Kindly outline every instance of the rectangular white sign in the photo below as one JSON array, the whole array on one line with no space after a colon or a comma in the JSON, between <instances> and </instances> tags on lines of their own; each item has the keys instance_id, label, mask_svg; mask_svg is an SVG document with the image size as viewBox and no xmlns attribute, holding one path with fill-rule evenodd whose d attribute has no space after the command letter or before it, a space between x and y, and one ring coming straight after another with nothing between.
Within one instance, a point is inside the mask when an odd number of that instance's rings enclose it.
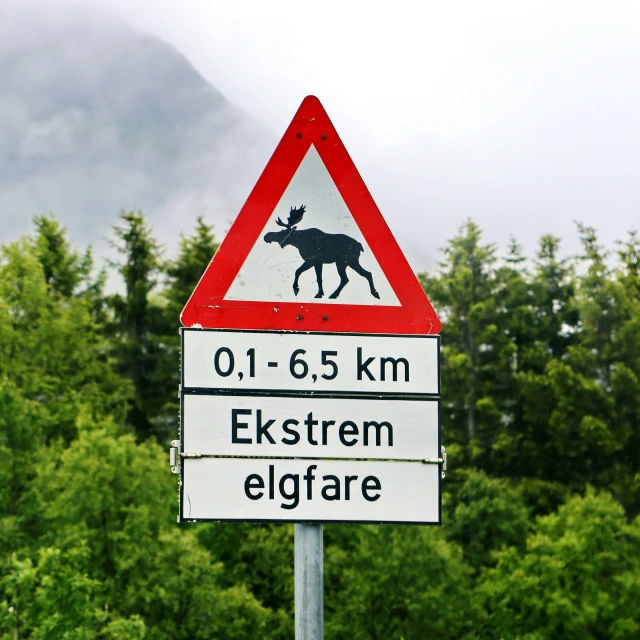
<instances>
[{"instance_id":1,"label":"rectangular white sign","mask_svg":"<svg viewBox=\"0 0 640 640\"><path fill-rule=\"evenodd\" d=\"M183 460L181 495L181 520L255 520L321 522L383 522L437 524L441 522L440 505L440 468L436 465L408 462L320 460L199 458Z\"/></svg>"},{"instance_id":2,"label":"rectangular white sign","mask_svg":"<svg viewBox=\"0 0 640 640\"><path fill-rule=\"evenodd\" d=\"M184 388L251 390L268 390L341 393L439 394L439 336L410 336L265 332L183 329L182 371Z\"/></svg>"},{"instance_id":3,"label":"rectangular white sign","mask_svg":"<svg viewBox=\"0 0 640 640\"><path fill-rule=\"evenodd\" d=\"M338 458L364 458L368 459L411 460L439 457L439 400L432 398L402 399L299 397L285 397L274 395L200 395L184 394L182 407L184 451L210 455L231 456Z\"/></svg>"}]
</instances>

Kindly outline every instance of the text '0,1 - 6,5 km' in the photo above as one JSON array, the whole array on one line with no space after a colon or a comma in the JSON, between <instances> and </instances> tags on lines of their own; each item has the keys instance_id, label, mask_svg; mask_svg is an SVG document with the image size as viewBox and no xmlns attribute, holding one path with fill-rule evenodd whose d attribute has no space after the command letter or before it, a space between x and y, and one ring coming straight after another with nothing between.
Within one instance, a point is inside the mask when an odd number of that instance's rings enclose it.
<instances>
[{"instance_id":1,"label":"text '0,1 - 6,5 km'","mask_svg":"<svg viewBox=\"0 0 640 640\"><path fill-rule=\"evenodd\" d=\"M208 389L280 390L319 392L361 392L438 395L439 391L438 353L440 340L435 336L411 336L336 334L329 336L323 334L183 329L183 388Z\"/></svg>"}]
</instances>

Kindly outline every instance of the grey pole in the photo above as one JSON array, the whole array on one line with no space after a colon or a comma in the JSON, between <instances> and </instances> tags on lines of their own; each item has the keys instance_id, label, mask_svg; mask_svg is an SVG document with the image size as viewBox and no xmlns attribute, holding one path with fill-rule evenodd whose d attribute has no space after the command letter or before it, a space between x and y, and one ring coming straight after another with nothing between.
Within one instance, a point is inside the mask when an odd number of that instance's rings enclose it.
<instances>
[{"instance_id":1,"label":"grey pole","mask_svg":"<svg viewBox=\"0 0 640 640\"><path fill-rule=\"evenodd\" d=\"M323 530L321 524L295 524L294 534L295 576L295 640L323 640L324 636L323 568Z\"/></svg>"}]
</instances>

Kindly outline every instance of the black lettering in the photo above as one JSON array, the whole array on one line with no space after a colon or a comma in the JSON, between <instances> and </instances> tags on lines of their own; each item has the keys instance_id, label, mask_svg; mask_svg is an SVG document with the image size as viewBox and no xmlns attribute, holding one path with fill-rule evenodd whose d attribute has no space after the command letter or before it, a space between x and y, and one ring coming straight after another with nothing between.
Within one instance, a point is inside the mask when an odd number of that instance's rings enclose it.
<instances>
[{"instance_id":1,"label":"black lettering","mask_svg":"<svg viewBox=\"0 0 640 640\"><path fill-rule=\"evenodd\" d=\"M305 475L304 478L307 484L307 499L310 500L312 499L312 483L315 478L313 474L313 470L317 469L317 465L314 464L309 466Z\"/></svg>"},{"instance_id":2,"label":"black lettering","mask_svg":"<svg viewBox=\"0 0 640 640\"><path fill-rule=\"evenodd\" d=\"M327 444L327 431L329 426L335 425L335 420L330 420L324 421L323 419L322 424L322 444L325 445Z\"/></svg>"},{"instance_id":3,"label":"black lettering","mask_svg":"<svg viewBox=\"0 0 640 640\"><path fill-rule=\"evenodd\" d=\"M274 499L274 486L275 482L274 475L274 465L269 465L269 499L272 500Z\"/></svg>"},{"instance_id":4,"label":"black lettering","mask_svg":"<svg viewBox=\"0 0 640 640\"><path fill-rule=\"evenodd\" d=\"M331 479L333 481L333 485L325 485L322 489L321 493L323 498L328 501L340 500L340 482L337 476L331 475L322 476L324 481ZM334 491L331 495L327 492L332 489Z\"/></svg>"},{"instance_id":5,"label":"black lettering","mask_svg":"<svg viewBox=\"0 0 640 640\"><path fill-rule=\"evenodd\" d=\"M346 476L345 479L345 500L350 500L350 486L351 482L357 480L358 476Z\"/></svg>"},{"instance_id":6,"label":"black lettering","mask_svg":"<svg viewBox=\"0 0 640 640\"><path fill-rule=\"evenodd\" d=\"M297 425L299 424L298 420L292 419L288 419L283 422L282 429L290 436L293 438L282 438L281 440L283 444L289 445L293 445L297 444L300 440L300 436L298 432L292 429L289 425Z\"/></svg>"},{"instance_id":7,"label":"black lettering","mask_svg":"<svg viewBox=\"0 0 640 640\"><path fill-rule=\"evenodd\" d=\"M308 428L308 440L311 445L316 445L319 443L313 439L313 427L318 424L318 420L312 419L312 412L310 412L304 422L304 423Z\"/></svg>"},{"instance_id":8,"label":"black lettering","mask_svg":"<svg viewBox=\"0 0 640 640\"><path fill-rule=\"evenodd\" d=\"M381 381L385 381L385 374L386 364L389 363L392 365L393 375L393 382L397 381L398 366L401 362L404 366L405 382L409 382L409 364L407 360L403 358L382 357L380 363L380 377Z\"/></svg>"},{"instance_id":9,"label":"black lettering","mask_svg":"<svg viewBox=\"0 0 640 640\"><path fill-rule=\"evenodd\" d=\"M248 428L248 423L239 423L237 419L239 415L251 415L253 410L247 409L232 409L232 443L251 444L252 442L251 438L240 438L238 435L238 429L243 429Z\"/></svg>"},{"instance_id":10,"label":"black lettering","mask_svg":"<svg viewBox=\"0 0 640 640\"><path fill-rule=\"evenodd\" d=\"M257 435L256 440L257 445L262 443L262 436L264 435L271 444L275 444L275 441L268 431L269 428L275 423L274 419L270 420L263 425L262 424L262 413L260 409L257 410L256 425L256 431Z\"/></svg>"},{"instance_id":11,"label":"black lettering","mask_svg":"<svg viewBox=\"0 0 640 640\"><path fill-rule=\"evenodd\" d=\"M299 474L285 474L280 478L279 487L280 493L283 498L289 500L293 500L290 504L281 503L281 508L286 509L293 509L297 507L299 503ZM293 480L293 490L290 494L285 491L285 484L287 480Z\"/></svg>"},{"instance_id":12,"label":"black lettering","mask_svg":"<svg viewBox=\"0 0 640 640\"><path fill-rule=\"evenodd\" d=\"M375 421L364 421L364 445L368 447L369 441L369 427L374 427L376 430L376 446L381 446L381 431L382 427L386 427L388 432L388 446L393 446L393 430L392 426L389 422L385 421L379 423Z\"/></svg>"},{"instance_id":13,"label":"black lettering","mask_svg":"<svg viewBox=\"0 0 640 640\"><path fill-rule=\"evenodd\" d=\"M372 490L381 491L381 486L380 482L378 478L374 476L367 476L362 483L362 494L365 500L373 502L380 498L380 494L369 496L368 492Z\"/></svg>"},{"instance_id":14,"label":"black lettering","mask_svg":"<svg viewBox=\"0 0 640 640\"><path fill-rule=\"evenodd\" d=\"M354 446L357 442L357 437L349 441L345 440L345 436L352 436L350 435L358 436L358 427L354 422L350 421L345 421L340 425L339 430L339 438L341 442L344 446Z\"/></svg>"},{"instance_id":15,"label":"black lettering","mask_svg":"<svg viewBox=\"0 0 640 640\"><path fill-rule=\"evenodd\" d=\"M216 373L222 377L228 377L233 372L234 366L234 357L232 352L229 348L225 347L220 347L216 352L214 356L214 366ZM224 352L228 358L228 365L227 369L223 371L220 365L220 357Z\"/></svg>"},{"instance_id":16,"label":"black lettering","mask_svg":"<svg viewBox=\"0 0 640 640\"><path fill-rule=\"evenodd\" d=\"M368 369L368 366L372 363L375 358L373 357L368 358L363 364L362 359L362 348L358 346L357 351L357 379L362 381L362 373L366 374L370 380L375 381L374 377Z\"/></svg>"},{"instance_id":17,"label":"black lettering","mask_svg":"<svg viewBox=\"0 0 640 640\"><path fill-rule=\"evenodd\" d=\"M264 489L264 480L260 475L256 474L250 474L246 479L244 484L244 488L246 496L251 500L258 500L264 495L264 491L257 494L252 494L250 489Z\"/></svg>"}]
</instances>

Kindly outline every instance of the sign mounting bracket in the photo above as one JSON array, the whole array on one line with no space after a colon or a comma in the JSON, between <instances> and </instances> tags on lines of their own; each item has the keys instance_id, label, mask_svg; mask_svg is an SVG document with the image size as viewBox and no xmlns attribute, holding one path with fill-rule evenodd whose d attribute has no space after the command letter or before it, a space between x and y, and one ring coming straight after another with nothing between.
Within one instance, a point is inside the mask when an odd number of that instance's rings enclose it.
<instances>
[{"instance_id":1,"label":"sign mounting bracket","mask_svg":"<svg viewBox=\"0 0 640 640\"><path fill-rule=\"evenodd\" d=\"M424 464L436 464L442 466L442 478L444 478L447 470L447 456L446 451L444 446L441 446L441 451L442 457L434 458L425 458L420 461Z\"/></svg>"}]
</instances>

